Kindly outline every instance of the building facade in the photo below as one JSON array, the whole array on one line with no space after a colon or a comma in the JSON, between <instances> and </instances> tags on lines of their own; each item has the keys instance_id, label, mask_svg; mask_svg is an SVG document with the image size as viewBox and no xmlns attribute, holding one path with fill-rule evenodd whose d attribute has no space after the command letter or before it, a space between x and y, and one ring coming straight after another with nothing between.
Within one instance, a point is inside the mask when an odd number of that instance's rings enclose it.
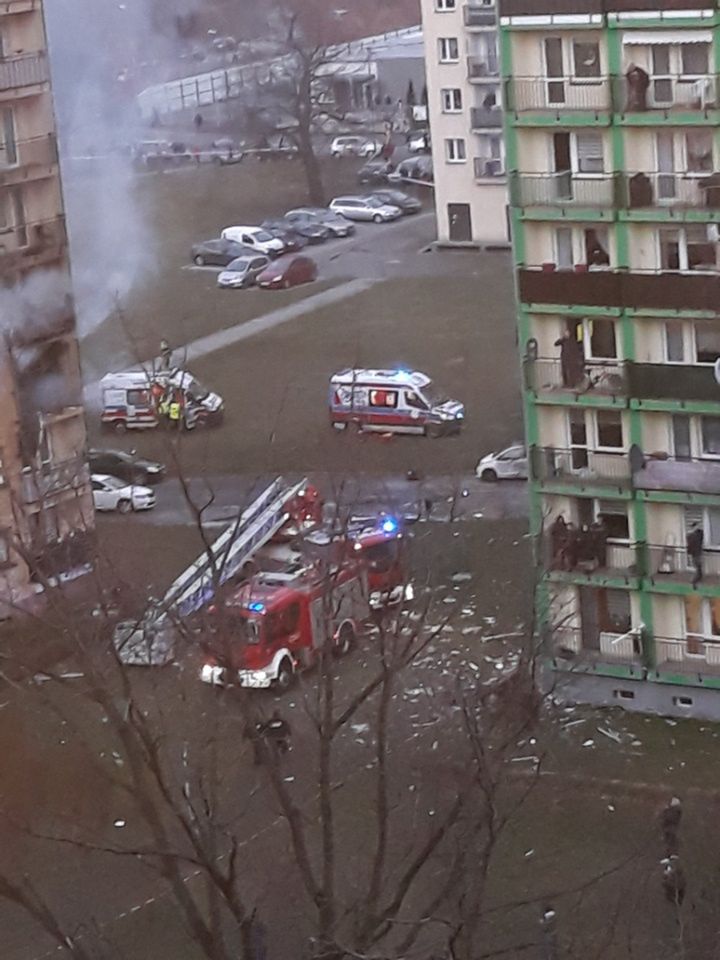
<instances>
[{"instance_id":1,"label":"building facade","mask_svg":"<svg viewBox=\"0 0 720 960\"><path fill-rule=\"evenodd\" d=\"M5 616L15 607L29 605L51 584L62 582L87 569L92 550L93 507L85 456L85 431L66 231L56 143L54 114L42 3L38 0L3 0L0 4L0 321L2 332L0 343L0 615Z\"/></svg>"},{"instance_id":2,"label":"building facade","mask_svg":"<svg viewBox=\"0 0 720 960\"><path fill-rule=\"evenodd\" d=\"M538 609L543 653L557 691L568 698L673 714L720 717L720 321L720 11L715 3L675 0L503 0L500 19L501 59L506 111L506 141L532 506L539 567Z\"/></svg>"},{"instance_id":3,"label":"building facade","mask_svg":"<svg viewBox=\"0 0 720 960\"><path fill-rule=\"evenodd\" d=\"M432 142L438 243L498 247L509 245L509 233L500 87L495 0L464 2L460 0L421 0L425 46L429 122Z\"/></svg>"}]
</instances>

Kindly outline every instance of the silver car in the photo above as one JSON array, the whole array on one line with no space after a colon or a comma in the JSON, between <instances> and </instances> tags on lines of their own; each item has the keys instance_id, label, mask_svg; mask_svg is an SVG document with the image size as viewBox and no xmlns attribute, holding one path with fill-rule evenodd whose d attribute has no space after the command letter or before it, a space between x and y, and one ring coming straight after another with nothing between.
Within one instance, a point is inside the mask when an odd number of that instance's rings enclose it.
<instances>
[{"instance_id":1,"label":"silver car","mask_svg":"<svg viewBox=\"0 0 720 960\"><path fill-rule=\"evenodd\" d=\"M329 205L330 209L340 214L344 217L352 220L371 221L377 223L382 223L398 219L402 214L401 210L395 206L383 203L378 199L371 196L364 197L358 196L344 196L333 199Z\"/></svg>"},{"instance_id":2,"label":"silver car","mask_svg":"<svg viewBox=\"0 0 720 960\"><path fill-rule=\"evenodd\" d=\"M267 256L246 256L235 258L218 276L217 283L219 287L228 289L248 287L255 283L256 278L269 266L271 261Z\"/></svg>"}]
</instances>

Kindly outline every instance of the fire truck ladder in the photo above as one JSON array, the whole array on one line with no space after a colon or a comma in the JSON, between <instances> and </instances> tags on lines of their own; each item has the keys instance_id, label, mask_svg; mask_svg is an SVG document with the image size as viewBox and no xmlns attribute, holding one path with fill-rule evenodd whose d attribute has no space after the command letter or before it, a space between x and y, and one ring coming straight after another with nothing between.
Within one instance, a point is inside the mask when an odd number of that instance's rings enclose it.
<instances>
[{"instance_id":1,"label":"fire truck ladder","mask_svg":"<svg viewBox=\"0 0 720 960\"><path fill-rule=\"evenodd\" d=\"M159 604L161 616L169 614L177 618L185 617L202 608L213 596L215 589L229 580L252 558L256 551L272 538L288 520L287 504L308 484L306 479L291 484L279 476L264 490L240 516L236 522L232 523L202 555L174 581Z\"/></svg>"}]
</instances>

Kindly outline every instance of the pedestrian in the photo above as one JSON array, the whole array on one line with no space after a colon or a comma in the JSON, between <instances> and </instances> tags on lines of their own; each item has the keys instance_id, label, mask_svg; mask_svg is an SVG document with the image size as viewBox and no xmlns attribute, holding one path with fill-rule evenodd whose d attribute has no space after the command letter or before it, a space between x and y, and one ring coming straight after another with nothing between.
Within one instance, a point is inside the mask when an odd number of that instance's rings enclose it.
<instances>
[{"instance_id":1,"label":"pedestrian","mask_svg":"<svg viewBox=\"0 0 720 960\"><path fill-rule=\"evenodd\" d=\"M163 338L160 343L160 370L170 370L172 359L172 350L167 340Z\"/></svg>"},{"instance_id":2,"label":"pedestrian","mask_svg":"<svg viewBox=\"0 0 720 960\"><path fill-rule=\"evenodd\" d=\"M200 130L203 124L203 118L200 112L199 112L194 115L193 122L195 127L197 131L201 131Z\"/></svg>"},{"instance_id":3,"label":"pedestrian","mask_svg":"<svg viewBox=\"0 0 720 960\"><path fill-rule=\"evenodd\" d=\"M424 509L425 513L425 519L430 521L431 517L433 508L433 501L431 497L425 496L423 500Z\"/></svg>"},{"instance_id":4,"label":"pedestrian","mask_svg":"<svg viewBox=\"0 0 720 960\"><path fill-rule=\"evenodd\" d=\"M695 574L692 582L693 586L697 585L703 579L703 553L704 533L702 528L699 524L694 524L686 539L686 546L687 552L692 561L695 568Z\"/></svg>"},{"instance_id":5,"label":"pedestrian","mask_svg":"<svg viewBox=\"0 0 720 960\"><path fill-rule=\"evenodd\" d=\"M672 797L668 804L662 810L659 817L666 858L678 857L680 844L679 837L679 829L682 816L682 804L680 798L676 797Z\"/></svg>"},{"instance_id":6,"label":"pedestrian","mask_svg":"<svg viewBox=\"0 0 720 960\"><path fill-rule=\"evenodd\" d=\"M282 755L288 753L291 748L291 729L289 724L284 719L276 708L272 714L268 721L263 725L263 733L270 741L278 753Z\"/></svg>"},{"instance_id":7,"label":"pedestrian","mask_svg":"<svg viewBox=\"0 0 720 960\"><path fill-rule=\"evenodd\" d=\"M686 881L683 870L676 858L672 858L662 861L663 867L663 874L662 883L665 894L666 900L677 907L682 906L685 897L686 889Z\"/></svg>"}]
</instances>

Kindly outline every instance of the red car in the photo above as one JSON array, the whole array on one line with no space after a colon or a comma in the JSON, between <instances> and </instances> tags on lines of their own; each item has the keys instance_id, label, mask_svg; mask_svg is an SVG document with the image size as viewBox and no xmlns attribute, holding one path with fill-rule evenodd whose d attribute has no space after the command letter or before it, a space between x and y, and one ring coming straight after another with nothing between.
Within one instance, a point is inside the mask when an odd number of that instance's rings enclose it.
<instances>
[{"instance_id":1,"label":"red car","mask_svg":"<svg viewBox=\"0 0 720 960\"><path fill-rule=\"evenodd\" d=\"M276 289L285 288L313 281L317 278L318 272L316 262L307 256L298 256L286 261L279 261L272 264L258 276L256 282L259 287L266 289Z\"/></svg>"}]
</instances>

